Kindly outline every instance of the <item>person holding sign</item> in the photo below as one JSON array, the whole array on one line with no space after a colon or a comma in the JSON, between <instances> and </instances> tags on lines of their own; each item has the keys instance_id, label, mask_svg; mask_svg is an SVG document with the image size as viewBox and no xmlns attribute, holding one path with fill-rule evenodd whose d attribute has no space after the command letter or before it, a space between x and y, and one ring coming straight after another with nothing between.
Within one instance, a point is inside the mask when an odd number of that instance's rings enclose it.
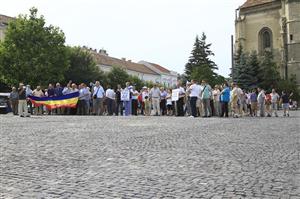
<instances>
[{"instance_id":1,"label":"person holding sign","mask_svg":"<svg viewBox=\"0 0 300 199\"><path fill-rule=\"evenodd\" d=\"M130 82L126 82L126 87L121 92L121 101L125 102L124 103L125 111L125 116L129 116L131 113L131 89Z\"/></svg>"}]
</instances>

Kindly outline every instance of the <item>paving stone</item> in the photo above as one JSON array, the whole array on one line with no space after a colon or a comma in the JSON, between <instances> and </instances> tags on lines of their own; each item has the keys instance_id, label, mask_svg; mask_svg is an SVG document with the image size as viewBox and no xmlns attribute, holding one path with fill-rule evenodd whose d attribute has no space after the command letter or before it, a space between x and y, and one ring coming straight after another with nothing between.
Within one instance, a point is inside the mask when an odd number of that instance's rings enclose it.
<instances>
[{"instance_id":1,"label":"paving stone","mask_svg":"<svg viewBox=\"0 0 300 199\"><path fill-rule=\"evenodd\" d=\"M120 198L124 199L139 198L256 198L300 198L299 175L299 130L300 112L291 112L292 118L242 118L234 119L206 118L148 117L47 116L33 116L29 118L22 118L9 115L0 115L0 198Z\"/></svg>"}]
</instances>

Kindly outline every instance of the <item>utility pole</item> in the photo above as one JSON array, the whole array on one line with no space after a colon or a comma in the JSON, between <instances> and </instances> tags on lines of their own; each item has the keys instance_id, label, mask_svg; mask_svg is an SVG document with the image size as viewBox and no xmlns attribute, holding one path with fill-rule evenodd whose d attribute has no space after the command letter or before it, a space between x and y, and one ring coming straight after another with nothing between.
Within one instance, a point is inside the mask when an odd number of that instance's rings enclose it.
<instances>
[{"instance_id":1,"label":"utility pole","mask_svg":"<svg viewBox=\"0 0 300 199\"><path fill-rule=\"evenodd\" d=\"M234 66L235 68L234 64L235 66L234 61L234 37L235 36L231 35L231 72L233 83L235 79L234 74Z\"/></svg>"}]
</instances>

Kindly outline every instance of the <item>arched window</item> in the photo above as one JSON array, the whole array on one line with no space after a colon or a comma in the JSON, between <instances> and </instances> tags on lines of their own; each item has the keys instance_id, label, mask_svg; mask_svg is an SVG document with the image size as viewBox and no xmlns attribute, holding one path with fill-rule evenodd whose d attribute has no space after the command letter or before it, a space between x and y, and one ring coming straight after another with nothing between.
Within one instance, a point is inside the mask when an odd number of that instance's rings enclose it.
<instances>
[{"instance_id":1,"label":"arched window","mask_svg":"<svg viewBox=\"0 0 300 199\"><path fill-rule=\"evenodd\" d=\"M259 33L259 50L262 55L267 49L267 51L271 51L272 50L272 46L273 38L271 29L270 29L266 27L262 29Z\"/></svg>"}]
</instances>

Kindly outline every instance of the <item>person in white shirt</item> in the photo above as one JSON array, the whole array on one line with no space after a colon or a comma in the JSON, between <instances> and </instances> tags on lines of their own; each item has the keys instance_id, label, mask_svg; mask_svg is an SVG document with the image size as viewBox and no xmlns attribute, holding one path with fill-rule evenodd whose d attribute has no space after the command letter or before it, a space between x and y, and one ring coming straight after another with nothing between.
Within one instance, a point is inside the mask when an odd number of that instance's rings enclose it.
<instances>
[{"instance_id":1,"label":"person in white shirt","mask_svg":"<svg viewBox=\"0 0 300 199\"><path fill-rule=\"evenodd\" d=\"M184 116L184 102L185 94L185 90L182 86L182 83L179 81L177 85L177 88L179 92L179 98L176 102L177 116Z\"/></svg>"},{"instance_id":2,"label":"person in white shirt","mask_svg":"<svg viewBox=\"0 0 300 199\"><path fill-rule=\"evenodd\" d=\"M274 112L276 117L278 117L277 111L278 109L278 103L280 99L280 97L276 91L274 90L276 89L272 89L272 91L270 95L271 95L271 117L273 113L274 110Z\"/></svg>"},{"instance_id":3,"label":"person in white shirt","mask_svg":"<svg viewBox=\"0 0 300 199\"><path fill-rule=\"evenodd\" d=\"M105 92L102 86L101 86L99 81L96 81L93 90L93 110L95 115L102 115L104 110L104 102Z\"/></svg>"},{"instance_id":4,"label":"person in white shirt","mask_svg":"<svg viewBox=\"0 0 300 199\"><path fill-rule=\"evenodd\" d=\"M134 85L132 88L132 101L131 106L132 104L131 108L132 106L132 115L133 115L137 116L138 104L138 99L139 93L136 89Z\"/></svg>"},{"instance_id":5,"label":"person in white shirt","mask_svg":"<svg viewBox=\"0 0 300 199\"><path fill-rule=\"evenodd\" d=\"M115 98L115 93L113 89L112 90L109 84L107 87L107 88L105 96L106 96L106 100L108 115L111 115L109 116L113 115L114 109L113 110Z\"/></svg>"},{"instance_id":6,"label":"person in white shirt","mask_svg":"<svg viewBox=\"0 0 300 199\"><path fill-rule=\"evenodd\" d=\"M192 117L197 117L197 108L196 106L197 100L200 95L200 89L201 89L199 85L197 84L196 80L192 80L191 83L192 83L187 90L189 92L190 102Z\"/></svg>"},{"instance_id":7,"label":"person in white shirt","mask_svg":"<svg viewBox=\"0 0 300 199\"><path fill-rule=\"evenodd\" d=\"M125 116L127 116L131 115L131 104L132 90L132 86L130 86L130 82L126 82L126 87L122 90L121 95L121 99L124 103L125 112Z\"/></svg>"},{"instance_id":8,"label":"person in white shirt","mask_svg":"<svg viewBox=\"0 0 300 199\"><path fill-rule=\"evenodd\" d=\"M258 105L260 113L261 118L262 117L265 117L265 91L263 89L259 88L258 87L258 91L259 93L257 97Z\"/></svg>"},{"instance_id":9,"label":"person in white shirt","mask_svg":"<svg viewBox=\"0 0 300 199\"><path fill-rule=\"evenodd\" d=\"M156 82L151 89L149 93L150 98L152 103L153 109L153 114L156 115L160 115L160 101L161 93L159 87L158 89Z\"/></svg>"},{"instance_id":10,"label":"person in white shirt","mask_svg":"<svg viewBox=\"0 0 300 199\"><path fill-rule=\"evenodd\" d=\"M215 85L214 90L212 92L213 96L214 108L214 112L215 116L220 116L221 110L220 100L220 96L221 92L218 85Z\"/></svg>"}]
</instances>

